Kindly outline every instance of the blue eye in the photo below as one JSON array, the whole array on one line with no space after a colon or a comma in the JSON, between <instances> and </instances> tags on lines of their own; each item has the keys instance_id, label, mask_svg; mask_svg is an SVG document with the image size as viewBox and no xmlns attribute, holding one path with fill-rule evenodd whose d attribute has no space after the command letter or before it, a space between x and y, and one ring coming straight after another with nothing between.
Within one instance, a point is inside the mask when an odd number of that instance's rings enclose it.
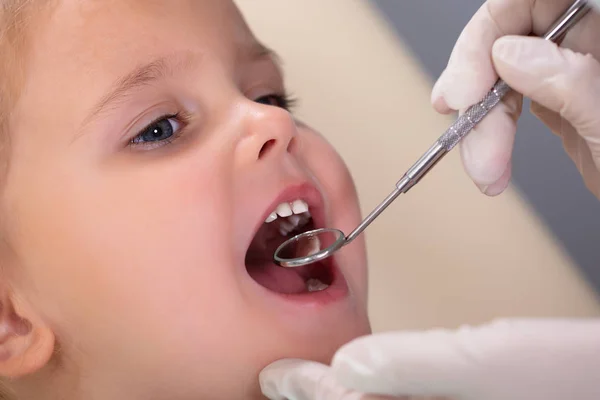
<instances>
[{"instance_id":1,"label":"blue eye","mask_svg":"<svg viewBox=\"0 0 600 400\"><path fill-rule=\"evenodd\" d=\"M173 116L165 116L147 126L144 130L131 140L131 144L140 144L158 142L169 141L172 137L178 133L181 128L181 124L177 119L177 115Z\"/></svg>"},{"instance_id":2,"label":"blue eye","mask_svg":"<svg viewBox=\"0 0 600 400\"><path fill-rule=\"evenodd\" d=\"M269 94L258 98L253 101L262 104L278 107L284 109L288 111L293 107L294 101L287 95Z\"/></svg>"}]
</instances>

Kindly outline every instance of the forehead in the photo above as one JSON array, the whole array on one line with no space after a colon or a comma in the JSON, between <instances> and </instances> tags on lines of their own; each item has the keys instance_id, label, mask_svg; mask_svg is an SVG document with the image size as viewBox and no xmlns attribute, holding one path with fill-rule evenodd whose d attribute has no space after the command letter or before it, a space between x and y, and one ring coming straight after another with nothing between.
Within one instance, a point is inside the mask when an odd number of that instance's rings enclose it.
<instances>
[{"instance_id":1,"label":"forehead","mask_svg":"<svg viewBox=\"0 0 600 400\"><path fill-rule=\"evenodd\" d=\"M182 51L200 53L211 53L217 56L231 58L242 49L252 47L256 41L233 2L228 0L58 0L44 23L35 28L32 36L33 48L29 65L29 76L37 73L61 75L65 74L73 78L84 72L93 74L102 70L104 75L121 74L139 63L168 54Z\"/></svg>"},{"instance_id":2,"label":"forehead","mask_svg":"<svg viewBox=\"0 0 600 400\"><path fill-rule=\"evenodd\" d=\"M54 45L65 51L76 51L80 54L90 52L97 56L104 49L115 51L121 48L127 51L146 48L154 44L169 43L175 46L174 40L194 41L198 46L216 44L222 46L226 43L242 45L251 40L252 36L236 6L229 0L60 0L55 7L46 32L48 40L55 40Z\"/></svg>"},{"instance_id":3,"label":"forehead","mask_svg":"<svg viewBox=\"0 0 600 400\"><path fill-rule=\"evenodd\" d=\"M72 115L91 104L92 99L100 96L119 77L125 75L140 65L161 57L183 52L216 57L230 62L223 65L233 65L236 58L256 48L256 41L233 2L228 0L58 0L43 24L38 25L32 35L32 51L28 62L22 107L29 113L32 109L39 113L44 113L46 109L51 114L61 107L68 108Z\"/></svg>"}]
</instances>

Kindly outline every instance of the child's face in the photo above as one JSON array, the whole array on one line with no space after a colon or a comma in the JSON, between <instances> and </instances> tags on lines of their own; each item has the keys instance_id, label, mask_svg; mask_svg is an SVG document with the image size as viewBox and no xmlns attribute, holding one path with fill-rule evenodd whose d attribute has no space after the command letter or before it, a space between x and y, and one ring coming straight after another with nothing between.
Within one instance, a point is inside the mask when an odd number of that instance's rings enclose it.
<instances>
[{"instance_id":1,"label":"child's face","mask_svg":"<svg viewBox=\"0 0 600 400\"><path fill-rule=\"evenodd\" d=\"M315 224L334 226L348 232L361 220L353 183L339 156L320 135L298 122L282 107L282 75L273 60L256 42L232 3L222 0L64 0L59 2L47 24L34 27L33 50L27 62L26 84L12 121L10 166L5 191L10 241L16 255L13 268L15 290L29 300L57 337L65 371L74 366L84 387L99 395L92 398L197 399L251 398L257 394L257 374L264 365L282 357L298 357L326 361L341 344L369 330L366 314L366 260L363 240L357 240L335 258L341 274L325 292L308 293L296 271L278 270L266 262L246 261L251 241L267 217L280 202L305 199L318 219ZM252 258L271 256L256 249Z\"/></svg>"}]
</instances>

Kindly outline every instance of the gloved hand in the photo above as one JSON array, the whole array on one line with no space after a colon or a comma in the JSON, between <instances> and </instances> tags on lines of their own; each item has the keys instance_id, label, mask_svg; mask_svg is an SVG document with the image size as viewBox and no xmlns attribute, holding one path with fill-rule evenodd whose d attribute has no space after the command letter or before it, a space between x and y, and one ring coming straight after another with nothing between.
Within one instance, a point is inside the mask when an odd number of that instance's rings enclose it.
<instances>
[{"instance_id":1,"label":"gloved hand","mask_svg":"<svg viewBox=\"0 0 600 400\"><path fill-rule=\"evenodd\" d=\"M543 35L551 23L571 4L573 0L487 0L462 32L452 53L447 67L434 87L431 100L436 110L446 114L454 110L464 110L481 99L500 76L516 91L533 100L532 112L556 134L562 137L565 149L577 166L590 190L600 199L600 114L597 109L600 101L600 13L592 11L570 31L562 45L570 49L562 48L538 38L506 35L527 35L532 31L539 36ZM491 196L500 194L508 186L511 175L511 159L517 120L521 114L522 96L513 93L508 95L461 143L461 154L466 171L483 192ZM597 8L600 1L593 0Z\"/></svg>"},{"instance_id":2,"label":"gloved hand","mask_svg":"<svg viewBox=\"0 0 600 400\"><path fill-rule=\"evenodd\" d=\"M385 396L363 394L343 387L335 380L330 367L316 362L293 359L286 359L272 364L263 371L260 376L260 383L263 394L272 400L383 400L392 398ZM393 400L409 400L405 397L397 398Z\"/></svg>"},{"instance_id":3,"label":"gloved hand","mask_svg":"<svg viewBox=\"0 0 600 400\"><path fill-rule=\"evenodd\" d=\"M266 395L272 399L308 400L323 399L364 399L356 393L373 393L389 395L440 396L460 400L600 400L600 320L507 320L476 328L465 327L455 331L401 332L366 336L339 349L329 370L320 364L290 360L278 362L265 369L261 375L261 383Z\"/></svg>"}]
</instances>

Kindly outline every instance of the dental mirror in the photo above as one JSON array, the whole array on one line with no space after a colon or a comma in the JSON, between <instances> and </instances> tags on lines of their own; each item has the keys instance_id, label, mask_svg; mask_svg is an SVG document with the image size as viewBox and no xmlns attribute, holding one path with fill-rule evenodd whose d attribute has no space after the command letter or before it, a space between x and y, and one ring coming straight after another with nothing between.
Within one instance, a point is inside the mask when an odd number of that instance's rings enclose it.
<instances>
[{"instance_id":1,"label":"dental mirror","mask_svg":"<svg viewBox=\"0 0 600 400\"><path fill-rule=\"evenodd\" d=\"M494 86L482 100L465 111L404 175L397 183L394 191L379 205L370 214L347 238L339 229L319 229L303 233L288 240L278 247L274 255L274 262L283 267L294 268L320 261L329 257L353 240L401 194L406 193L413 187L481 121L502 99L511 89L504 81L498 80ZM579 22L592 8L585 0L575 0L571 6L556 21L544 36L545 41L559 42L573 26Z\"/></svg>"},{"instance_id":2,"label":"dental mirror","mask_svg":"<svg viewBox=\"0 0 600 400\"><path fill-rule=\"evenodd\" d=\"M288 240L278 247L274 255L275 263L283 267L290 268L294 268L320 261L330 256L346 244L346 237L339 229L325 228L310 231L297 235Z\"/></svg>"},{"instance_id":3,"label":"dental mirror","mask_svg":"<svg viewBox=\"0 0 600 400\"><path fill-rule=\"evenodd\" d=\"M274 262L281 267L290 268L295 268L321 261L329 257L360 235L369 224L381 214L401 193L404 193L416 182L405 177L398 183L394 192L387 197L377 208L371 212L351 234L347 236L339 229L325 228L308 231L295 236L281 244L274 253Z\"/></svg>"}]
</instances>

